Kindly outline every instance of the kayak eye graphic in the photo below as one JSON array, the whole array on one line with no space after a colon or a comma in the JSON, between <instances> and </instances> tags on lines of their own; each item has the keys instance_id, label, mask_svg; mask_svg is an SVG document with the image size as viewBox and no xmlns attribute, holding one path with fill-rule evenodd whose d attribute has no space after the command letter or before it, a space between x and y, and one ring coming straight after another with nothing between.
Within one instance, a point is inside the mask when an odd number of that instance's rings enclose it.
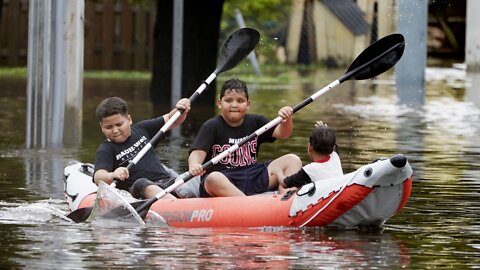
<instances>
[{"instance_id":1,"label":"kayak eye graphic","mask_svg":"<svg viewBox=\"0 0 480 270\"><path fill-rule=\"evenodd\" d=\"M80 193L73 194L69 194L67 190L68 190L67 186L68 184L68 180L67 182L68 177L67 175L64 179L64 194L70 198L71 198L72 201L75 201L79 194Z\"/></svg>"},{"instance_id":2,"label":"kayak eye graphic","mask_svg":"<svg viewBox=\"0 0 480 270\"><path fill-rule=\"evenodd\" d=\"M65 195L71 198L73 202L74 201L75 201L79 194L79 193L74 194L76 195L69 194L66 192L65 191Z\"/></svg>"},{"instance_id":3,"label":"kayak eye graphic","mask_svg":"<svg viewBox=\"0 0 480 270\"><path fill-rule=\"evenodd\" d=\"M373 173L373 169L371 167L367 167L369 168L365 169L364 174L365 177L370 177Z\"/></svg>"}]
</instances>

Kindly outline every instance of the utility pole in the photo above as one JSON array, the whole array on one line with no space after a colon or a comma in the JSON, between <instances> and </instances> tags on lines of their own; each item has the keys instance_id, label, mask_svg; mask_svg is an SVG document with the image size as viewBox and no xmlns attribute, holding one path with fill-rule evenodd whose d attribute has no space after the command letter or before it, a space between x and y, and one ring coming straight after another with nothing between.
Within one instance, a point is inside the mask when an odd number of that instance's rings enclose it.
<instances>
[{"instance_id":1,"label":"utility pole","mask_svg":"<svg viewBox=\"0 0 480 270\"><path fill-rule=\"evenodd\" d=\"M405 51L401 59L396 66L395 70L396 76L396 88L400 103L412 106L422 106L424 102L425 73L427 56L427 28L428 6L428 0L398 0L398 22L397 26L398 32L404 35L406 42Z\"/></svg>"},{"instance_id":2,"label":"utility pole","mask_svg":"<svg viewBox=\"0 0 480 270\"><path fill-rule=\"evenodd\" d=\"M28 47L27 111L26 148L43 148L64 143L71 144L76 144L80 142L81 138L82 110L83 102L83 38L84 1L68 0L63 1L57 0L29 0Z\"/></svg>"},{"instance_id":3,"label":"utility pole","mask_svg":"<svg viewBox=\"0 0 480 270\"><path fill-rule=\"evenodd\" d=\"M467 72L480 72L480 50L477 48L480 48L480 32L478 29L478 25L480 25L480 17L477 12L480 10L480 1L476 0L467 0L467 4L466 13L467 11L466 20L466 44L465 59L467 67Z\"/></svg>"}]
</instances>

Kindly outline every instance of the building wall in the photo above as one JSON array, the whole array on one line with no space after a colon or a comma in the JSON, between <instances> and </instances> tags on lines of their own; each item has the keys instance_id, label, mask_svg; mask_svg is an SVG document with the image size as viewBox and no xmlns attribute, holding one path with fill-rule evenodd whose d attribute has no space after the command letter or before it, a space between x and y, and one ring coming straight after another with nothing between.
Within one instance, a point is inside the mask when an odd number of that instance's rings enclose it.
<instances>
[{"instance_id":1,"label":"building wall","mask_svg":"<svg viewBox=\"0 0 480 270\"><path fill-rule=\"evenodd\" d=\"M355 35L319 0L292 0L292 10L290 18L287 41L287 62L292 64L299 63L299 57L303 52L302 42L305 42L305 23L311 23L313 31L307 31L308 34L313 36L309 38L314 40L315 51L310 49L308 53L315 52L312 63L322 63L334 67L347 67L353 60L364 48L370 44L370 33L359 35ZM305 9L312 9L312 12L305 12ZM370 0L365 0L362 2L373 2ZM305 18L305 16L311 16L314 18ZM366 8L369 3L365 3Z\"/></svg>"},{"instance_id":2,"label":"building wall","mask_svg":"<svg viewBox=\"0 0 480 270\"><path fill-rule=\"evenodd\" d=\"M315 20L314 18L316 32L317 60L322 63L328 63L334 66L347 66L352 60L354 56L355 40L355 36L322 4L318 1L316 1L314 12Z\"/></svg>"}]
</instances>

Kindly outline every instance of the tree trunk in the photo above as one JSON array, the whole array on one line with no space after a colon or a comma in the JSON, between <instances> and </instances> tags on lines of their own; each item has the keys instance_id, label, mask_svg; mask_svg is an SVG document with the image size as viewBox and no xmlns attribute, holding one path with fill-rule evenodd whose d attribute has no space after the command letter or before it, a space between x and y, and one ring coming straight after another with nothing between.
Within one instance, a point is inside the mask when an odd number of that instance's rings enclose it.
<instances>
[{"instance_id":1,"label":"tree trunk","mask_svg":"<svg viewBox=\"0 0 480 270\"><path fill-rule=\"evenodd\" d=\"M215 69L217 62L217 56L220 22L223 4L223 0L207 1L185 0L184 5L183 55L182 80L182 97L189 97ZM154 59L150 92L151 99L157 116L170 110L175 104L170 104L171 96L171 81L173 10L173 0L157 0L157 11L154 34ZM193 104L186 122L197 123L213 115L216 89L214 81Z\"/></svg>"}]
</instances>

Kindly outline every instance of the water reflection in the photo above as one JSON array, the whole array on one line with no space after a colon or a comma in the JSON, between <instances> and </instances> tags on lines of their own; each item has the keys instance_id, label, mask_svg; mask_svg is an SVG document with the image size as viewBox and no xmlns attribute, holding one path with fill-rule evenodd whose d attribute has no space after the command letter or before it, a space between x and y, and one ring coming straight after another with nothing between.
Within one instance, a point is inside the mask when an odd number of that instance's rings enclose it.
<instances>
[{"instance_id":1,"label":"water reflection","mask_svg":"<svg viewBox=\"0 0 480 270\"><path fill-rule=\"evenodd\" d=\"M57 149L39 150L26 150L24 159L25 184L27 189L40 196L48 195L54 197L58 197L58 194L63 194L63 172L66 163L74 157L71 154L71 150L65 149Z\"/></svg>"},{"instance_id":2,"label":"water reflection","mask_svg":"<svg viewBox=\"0 0 480 270\"><path fill-rule=\"evenodd\" d=\"M409 264L410 257L406 243L387 233L335 232L335 231L287 229L247 229L243 228L229 229L188 229L160 230L156 228L143 228L120 226L113 224L99 226L79 225L71 226L46 224L38 227L22 226L15 229L17 235L23 235L17 244L17 251L11 259L11 265L21 265L39 269L53 264L59 269L78 269L102 267L111 268L147 267L164 268L253 269L265 268L274 269L298 269L363 268L402 268ZM38 249L37 239L50 247L47 249ZM57 232L54 236L50 233L53 229Z\"/></svg>"}]
</instances>

